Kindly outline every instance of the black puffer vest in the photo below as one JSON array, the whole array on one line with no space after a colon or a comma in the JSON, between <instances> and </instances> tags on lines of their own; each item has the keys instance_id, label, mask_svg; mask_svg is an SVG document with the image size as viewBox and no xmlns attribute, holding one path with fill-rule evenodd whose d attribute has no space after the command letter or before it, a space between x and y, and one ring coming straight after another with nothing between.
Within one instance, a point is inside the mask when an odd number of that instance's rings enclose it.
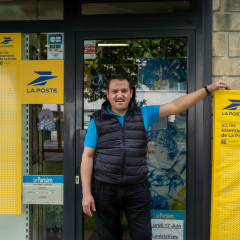
<instances>
[{"instance_id":1,"label":"black puffer vest","mask_svg":"<svg viewBox=\"0 0 240 240\"><path fill-rule=\"evenodd\" d=\"M134 103L130 100L129 108L126 114L123 128L118 119L107 111L106 107L110 104L109 101L105 101L102 105L101 110L94 113L92 116L94 118L99 138L94 158L93 176L98 180L109 183L126 185L135 184L143 182L147 179L148 168L146 158L147 134L144 125L142 113L140 108L134 105Z\"/></svg>"}]
</instances>

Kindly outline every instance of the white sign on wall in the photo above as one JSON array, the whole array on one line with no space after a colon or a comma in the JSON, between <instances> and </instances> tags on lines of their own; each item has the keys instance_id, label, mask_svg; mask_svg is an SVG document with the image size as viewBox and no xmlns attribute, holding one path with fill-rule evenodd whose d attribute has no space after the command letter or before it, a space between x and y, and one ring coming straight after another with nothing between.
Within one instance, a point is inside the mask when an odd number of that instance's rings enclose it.
<instances>
[{"instance_id":1,"label":"white sign on wall","mask_svg":"<svg viewBox=\"0 0 240 240\"><path fill-rule=\"evenodd\" d=\"M63 205L63 183L64 179L63 176L57 175L59 176L39 175L24 175L23 178L23 203L26 204L44 204L59 205Z\"/></svg>"},{"instance_id":2,"label":"white sign on wall","mask_svg":"<svg viewBox=\"0 0 240 240\"><path fill-rule=\"evenodd\" d=\"M185 239L183 237L184 221L182 220L175 220L157 219L153 219L151 220L152 230L152 239L176 239L181 240Z\"/></svg>"}]
</instances>

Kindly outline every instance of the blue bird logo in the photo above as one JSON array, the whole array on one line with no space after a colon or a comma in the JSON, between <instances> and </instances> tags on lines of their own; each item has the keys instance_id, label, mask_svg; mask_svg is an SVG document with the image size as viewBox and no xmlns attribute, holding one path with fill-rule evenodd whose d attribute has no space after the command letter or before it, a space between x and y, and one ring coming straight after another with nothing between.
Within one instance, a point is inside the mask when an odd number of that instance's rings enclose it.
<instances>
[{"instance_id":1,"label":"blue bird logo","mask_svg":"<svg viewBox=\"0 0 240 240\"><path fill-rule=\"evenodd\" d=\"M40 77L39 77L33 81L28 84L27 86L31 85L36 86L44 86L47 82L49 80L58 77L56 76L51 76L52 72L50 71L33 71L36 73L40 75Z\"/></svg>"},{"instance_id":2,"label":"blue bird logo","mask_svg":"<svg viewBox=\"0 0 240 240\"><path fill-rule=\"evenodd\" d=\"M12 37L4 37L5 40L2 42L0 44L7 44L11 41L14 41L10 38Z\"/></svg>"},{"instance_id":3,"label":"blue bird logo","mask_svg":"<svg viewBox=\"0 0 240 240\"><path fill-rule=\"evenodd\" d=\"M231 103L231 104L223 109L224 111L224 109L229 110L236 110L240 105L240 100L228 100L233 103Z\"/></svg>"}]
</instances>

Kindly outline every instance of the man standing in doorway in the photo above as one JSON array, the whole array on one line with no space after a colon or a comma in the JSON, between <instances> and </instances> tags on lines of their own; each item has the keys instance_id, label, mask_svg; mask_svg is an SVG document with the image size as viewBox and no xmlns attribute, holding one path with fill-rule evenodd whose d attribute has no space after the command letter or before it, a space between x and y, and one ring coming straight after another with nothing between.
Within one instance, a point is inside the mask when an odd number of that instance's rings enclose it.
<instances>
[{"instance_id":1,"label":"man standing in doorway","mask_svg":"<svg viewBox=\"0 0 240 240\"><path fill-rule=\"evenodd\" d=\"M121 210L125 212L129 227L130 236L132 240L152 240L150 205L151 205L150 183L147 179L148 168L146 159L147 135L147 131L149 127L160 119L171 115L175 115L186 110L195 104L209 93L220 88L231 89L227 83L221 80L192 93L188 94L177 99L172 102L162 105L141 107L137 107L131 99L133 91L130 80L125 75L115 74L109 78L107 89L107 96L108 100L103 103L101 110L94 113L90 122L85 140L84 146L85 146L82 158L81 171L83 198L82 202L83 210L87 215L92 216L91 209L95 212L95 218L99 240L121 240L122 230L119 223ZM93 176L92 193L90 188L92 175Z\"/></svg>"}]
</instances>

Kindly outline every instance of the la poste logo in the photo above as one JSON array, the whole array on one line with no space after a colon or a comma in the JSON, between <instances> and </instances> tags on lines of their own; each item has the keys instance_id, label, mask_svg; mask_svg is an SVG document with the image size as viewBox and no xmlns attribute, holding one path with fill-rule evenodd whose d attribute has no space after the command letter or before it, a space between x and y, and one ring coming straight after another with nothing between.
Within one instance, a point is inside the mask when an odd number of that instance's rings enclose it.
<instances>
[{"instance_id":1,"label":"la poste logo","mask_svg":"<svg viewBox=\"0 0 240 240\"><path fill-rule=\"evenodd\" d=\"M63 104L64 100L64 60L48 60L44 61L28 60L29 61L23 60L21 63L21 100L22 104Z\"/></svg>"},{"instance_id":2,"label":"la poste logo","mask_svg":"<svg viewBox=\"0 0 240 240\"><path fill-rule=\"evenodd\" d=\"M222 112L222 115L226 115L239 116L240 114L240 112L238 112L236 111L240 105L240 100L229 100L229 99L227 100L231 102L231 104L221 110L230 110L227 112Z\"/></svg>"},{"instance_id":3,"label":"la poste logo","mask_svg":"<svg viewBox=\"0 0 240 240\"><path fill-rule=\"evenodd\" d=\"M0 43L1 44L7 44L11 41L14 41L10 38L12 37L4 37L3 39L5 40Z\"/></svg>"},{"instance_id":4,"label":"la poste logo","mask_svg":"<svg viewBox=\"0 0 240 240\"><path fill-rule=\"evenodd\" d=\"M13 47L13 45L9 44L9 43L14 40L10 37L3 37L3 40L0 44L4 44L0 46L1 47Z\"/></svg>"},{"instance_id":5,"label":"la poste logo","mask_svg":"<svg viewBox=\"0 0 240 240\"><path fill-rule=\"evenodd\" d=\"M38 78L30 82L27 86L31 85L34 86L45 86L49 80L54 79L52 78L56 78L59 76L52 76L51 77L52 73L51 71L33 71L37 74L40 75ZM48 88L42 87L44 88L27 88L27 93L39 93L37 92L46 93L57 93L57 88Z\"/></svg>"}]
</instances>

